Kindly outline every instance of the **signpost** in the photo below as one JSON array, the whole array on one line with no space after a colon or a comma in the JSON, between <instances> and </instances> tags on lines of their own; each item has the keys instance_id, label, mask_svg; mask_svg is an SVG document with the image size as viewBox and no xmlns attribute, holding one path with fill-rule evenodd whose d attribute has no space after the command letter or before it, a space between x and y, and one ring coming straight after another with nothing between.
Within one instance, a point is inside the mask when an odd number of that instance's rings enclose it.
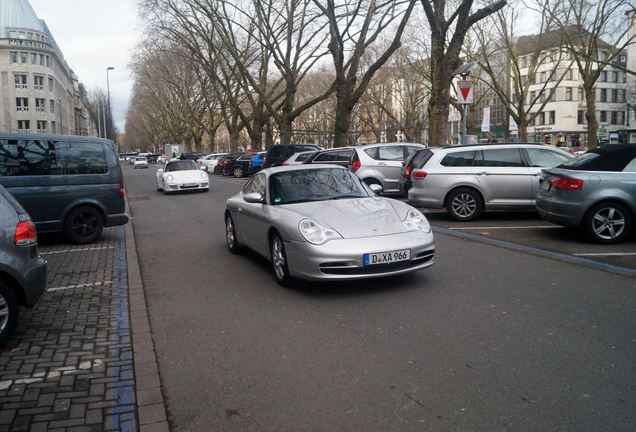
<instances>
[{"instance_id":1,"label":"signpost","mask_svg":"<svg viewBox=\"0 0 636 432\"><path fill-rule=\"evenodd\" d=\"M458 103L463 105L462 131L461 142L462 146L467 144L467 105L474 103L474 95L472 83L466 79L472 69L477 66L477 62L469 62L460 66L453 74L455 76L459 75L462 79L457 81L457 97Z\"/></svg>"}]
</instances>

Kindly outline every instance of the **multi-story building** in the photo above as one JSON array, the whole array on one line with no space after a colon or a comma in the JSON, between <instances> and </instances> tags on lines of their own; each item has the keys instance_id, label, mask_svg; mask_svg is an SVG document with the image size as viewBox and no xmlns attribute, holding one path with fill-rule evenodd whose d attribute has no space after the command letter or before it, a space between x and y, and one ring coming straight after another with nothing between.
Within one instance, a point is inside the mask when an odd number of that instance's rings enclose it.
<instances>
[{"instance_id":1,"label":"multi-story building","mask_svg":"<svg viewBox=\"0 0 636 432\"><path fill-rule=\"evenodd\" d=\"M532 112L542 111L528 128L528 136L530 140L556 145L567 146L587 145L587 126L585 116L587 104L582 80L576 63L567 51L554 39L542 35L542 40L537 36L522 36L517 43L517 55L522 79L529 79L531 84L526 102L526 109ZM595 85L596 117L599 123L599 137L604 140L618 141L619 135L626 127L626 118L628 77L624 70L627 63L627 51L619 55L616 62L605 67ZM599 56L604 59L614 47L602 41L598 41ZM540 46L542 63L536 68L536 72L532 75L531 59L536 52ZM542 105L546 98L550 99L541 110ZM554 94L549 95L555 87Z\"/></svg>"},{"instance_id":2,"label":"multi-story building","mask_svg":"<svg viewBox=\"0 0 636 432\"><path fill-rule=\"evenodd\" d=\"M68 65L45 22L38 18L27 0L0 0L0 131L9 132L84 135L96 135L96 128L89 115L87 94L74 72Z\"/></svg>"}]
</instances>

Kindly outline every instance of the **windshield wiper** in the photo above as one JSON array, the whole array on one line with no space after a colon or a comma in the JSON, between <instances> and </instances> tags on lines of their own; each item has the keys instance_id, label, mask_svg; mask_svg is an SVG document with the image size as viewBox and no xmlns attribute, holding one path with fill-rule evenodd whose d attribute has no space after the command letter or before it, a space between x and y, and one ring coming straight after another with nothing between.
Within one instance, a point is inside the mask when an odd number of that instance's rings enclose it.
<instances>
[{"instance_id":1,"label":"windshield wiper","mask_svg":"<svg viewBox=\"0 0 636 432\"><path fill-rule=\"evenodd\" d=\"M342 196L338 196L334 197L328 199L331 200L337 200L343 199L362 198L366 198L365 196L357 195L340 195Z\"/></svg>"}]
</instances>

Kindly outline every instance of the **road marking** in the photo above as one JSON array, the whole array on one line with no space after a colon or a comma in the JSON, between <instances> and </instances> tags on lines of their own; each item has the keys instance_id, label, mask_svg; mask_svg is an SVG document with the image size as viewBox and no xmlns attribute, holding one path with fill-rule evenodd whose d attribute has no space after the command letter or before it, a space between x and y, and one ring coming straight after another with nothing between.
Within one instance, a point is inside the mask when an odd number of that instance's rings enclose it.
<instances>
[{"instance_id":1,"label":"road marking","mask_svg":"<svg viewBox=\"0 0 636 432\"><path fill-rule=\"evenodd\" d=\"M5 390L9 388L14 384L29 384L37 382L41 382L47 379L52 379L57 378L61 375L69 375L78 374L89 371L92 368L102 367L104 364L102 360L96 359L97 360L81 362L77 368L73 366L60 367L48 372L48 377L46 372L39 372L27 378L0 381L0 390Z\"/></svg>"},{"instance_id":2,"label":"road marking","mask_svg":"<svg viewBox=\"0 0 636 432\"><path fill-rule=\"evenodd\" d=\"M562 228L561 226L557 226L551 225L550 226L544 225L537 225L533 226L499 226L477 227L451 227L450 230L485 230L508 229L539 229L550 228L548 229Z\"/></svg>"},{"instance_id":3,"label":"road marking","mask_svg":"<svg viewBox=\"0 0 636 432\"><path fill-rule=\"evenodd\" d=\"M67 290L72 289L92 287L98 287L106 285L112 285L113 281L106 281L102 282L99 282L83 284L79 284L60 287L49 288L45 291L49 292L53 292Z\"/></svg>"},{"instance_id":4,"label":"road marking","mask_svg":"<svg viewBox=\"0 0 636 432\"><path fill-rule=\"evenodd\" d=\"M586 253L572 254L575 256L636 256L636 252L627 252L623 253Z\"/></svg>"},{"instance_id":5,"label":"road marking","mask_svg":"<svg viewBox=\"0 0 636 432\"><path fill-rule=\"evenodd\" d=\"M106 246L102 247L88 248L80 249L76 248L63 250L46 252L40 252L40 255L48 255L65 253L76 252L94 251L101 250L112 249L115 247L109 246Z\"/></svg>"}]
</instances>

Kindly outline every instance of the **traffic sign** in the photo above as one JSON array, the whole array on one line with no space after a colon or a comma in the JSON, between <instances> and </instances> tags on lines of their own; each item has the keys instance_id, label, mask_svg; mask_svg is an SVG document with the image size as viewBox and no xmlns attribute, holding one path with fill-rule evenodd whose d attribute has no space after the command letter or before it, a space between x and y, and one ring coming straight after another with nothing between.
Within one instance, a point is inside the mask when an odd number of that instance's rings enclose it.
<instances>
[{"instance_id":1,"label":"traffic sign","mask_svg":"<svg viewBox=\"0 0 636 432\"><path fill-rule=\"evenodd\" d=\"M462 80L457 80L457 87L458 88L457 95L457 100L459 104L474 104L474 94L472 85L472 81Z\"/></svg>"}]
</instances>

